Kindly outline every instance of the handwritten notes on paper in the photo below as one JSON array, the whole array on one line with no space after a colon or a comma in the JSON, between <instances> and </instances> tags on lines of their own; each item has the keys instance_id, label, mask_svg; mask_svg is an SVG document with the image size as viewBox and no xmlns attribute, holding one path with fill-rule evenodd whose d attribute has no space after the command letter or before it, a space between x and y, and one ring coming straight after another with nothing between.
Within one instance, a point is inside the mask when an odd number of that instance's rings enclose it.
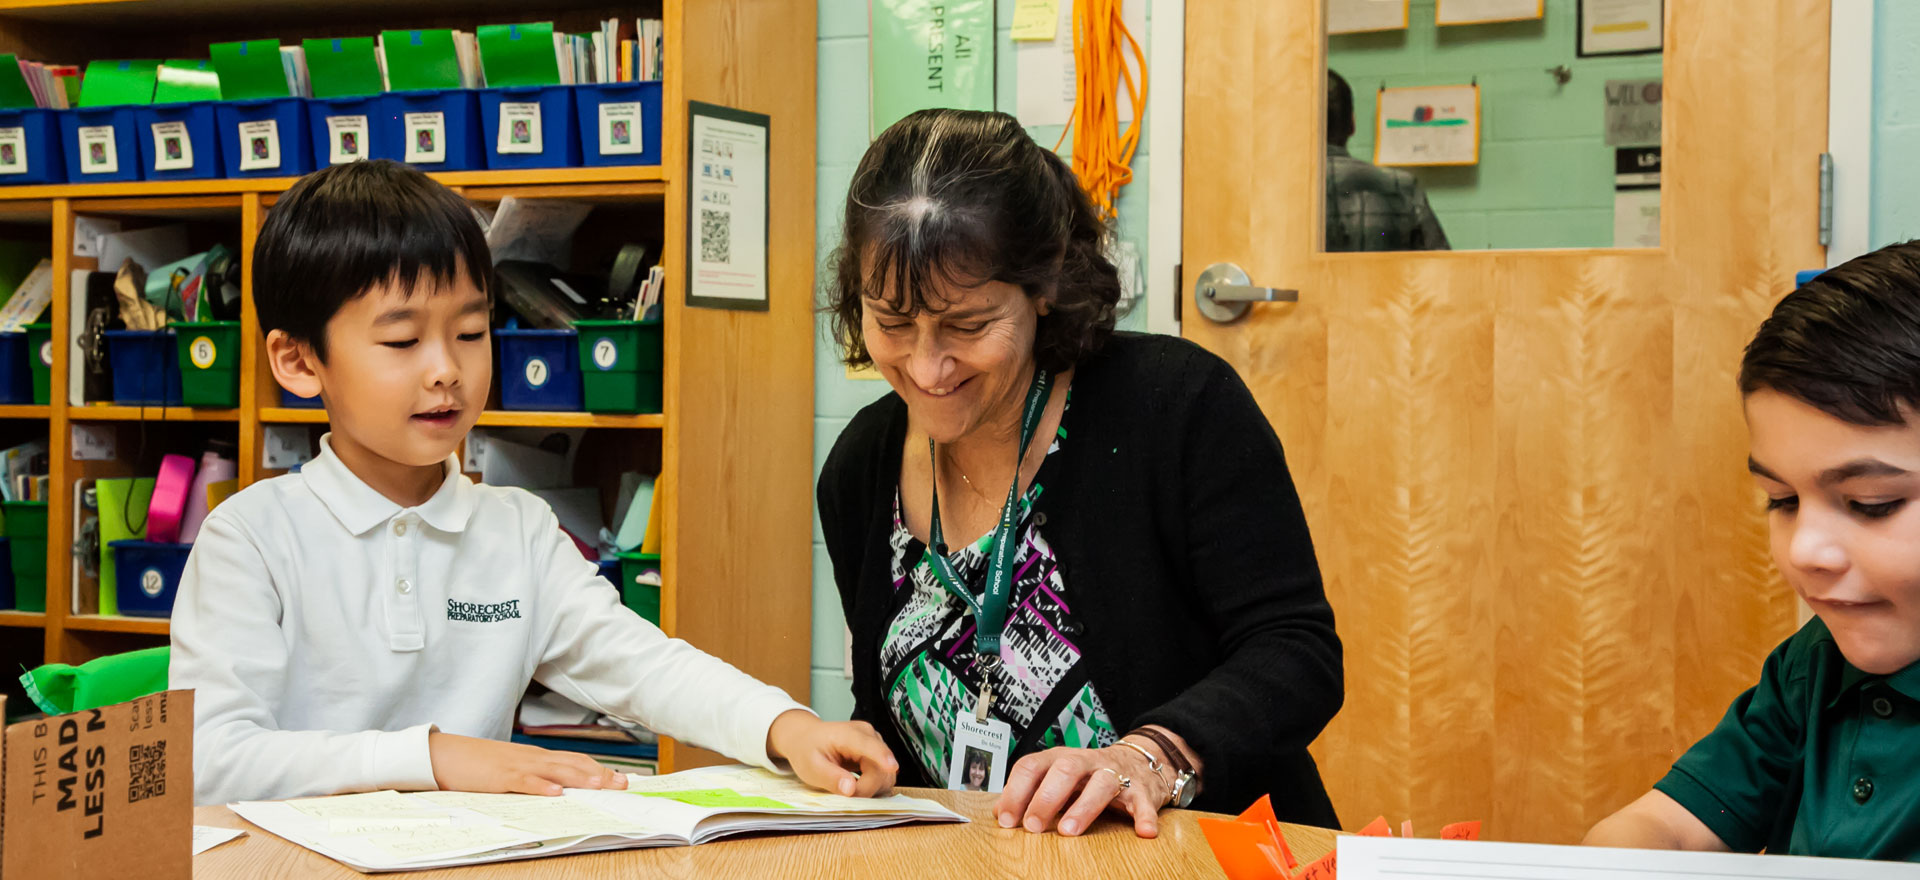
<instances>
[{"instance_id":1,"label":"handwritten notes on paper","mask_svg":"<svg viewBox=\"0 0 1920 880\"><path fill-rule=\"evenodd\" d=\"M1057 31L1057 18L1061 0L1017 0L1011 30L1011 41L1054 41Z\"/></svg>"}]
</instances>

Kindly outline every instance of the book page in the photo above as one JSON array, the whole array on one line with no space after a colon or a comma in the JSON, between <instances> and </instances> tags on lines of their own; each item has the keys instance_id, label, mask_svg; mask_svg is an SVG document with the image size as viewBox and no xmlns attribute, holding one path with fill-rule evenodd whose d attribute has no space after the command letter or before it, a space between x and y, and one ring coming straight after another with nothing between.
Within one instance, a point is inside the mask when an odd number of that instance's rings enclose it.
<instances>
[{"instance_id":1,"label":"book page","mask_svg":"<svg viewBox=\"0 0 1920 880\"><path fill-rule=\"evenodd\" d=\"M1920 865L1858 860L1765 855L1659 851L1608 848L1351 836L1343 836L1338 840L1337 861L1342 880L1410 880L1471 877L1504 880L1548 880L1575 877L1585 880L1745 880L1752 877L1803 880L1891 880L1920 877Z\"/></svg>"}]
</instances>

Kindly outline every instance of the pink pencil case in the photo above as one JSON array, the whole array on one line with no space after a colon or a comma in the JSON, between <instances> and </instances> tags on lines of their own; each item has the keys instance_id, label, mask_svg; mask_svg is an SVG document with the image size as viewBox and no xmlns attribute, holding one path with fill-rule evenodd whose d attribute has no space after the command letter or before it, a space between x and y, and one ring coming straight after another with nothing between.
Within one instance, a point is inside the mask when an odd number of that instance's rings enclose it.
<instances>
[{"instance_id":1,"label":"pink pencil case","mask_svg":"<svg viewBox=\"0 0 1920 880\"><path fill-rule=\"evenodd\" d=\"M151 499L148 518L147 541L159 543L176 543L178 539L196 469L195 462L189 457L169 454L163 457Z\"/></svg>"}]
</instances>

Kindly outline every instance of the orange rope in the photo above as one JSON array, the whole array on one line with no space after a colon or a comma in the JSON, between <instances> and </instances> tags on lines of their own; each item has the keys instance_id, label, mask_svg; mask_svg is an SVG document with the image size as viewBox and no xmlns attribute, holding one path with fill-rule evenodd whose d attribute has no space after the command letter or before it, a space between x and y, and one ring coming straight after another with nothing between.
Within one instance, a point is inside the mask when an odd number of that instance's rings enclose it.
<instances>
[{"instance_id":1,"label":"orange rope","mask_svg":"<svg viewBox=\"0 0 1920 880\"><path fill-rule=\"evenodd\" d=\"M1073 137L1071 167L1104 220L1117 216L1116 201L1120 188L1132 180L1130 164L1138 146L1146 96L1147 74L1143 51L1121 19L1121 0L1067 0L1074 3L1073 17L1076 94L1072 120L1054 148L1057 152L1070 133ZM1123 82L1132 108L1132 119L1123 133L1119 127L1117 94ZM1124 56L1130 50L1134 63L1130 68Z\"/></svg>"}]
</instances>

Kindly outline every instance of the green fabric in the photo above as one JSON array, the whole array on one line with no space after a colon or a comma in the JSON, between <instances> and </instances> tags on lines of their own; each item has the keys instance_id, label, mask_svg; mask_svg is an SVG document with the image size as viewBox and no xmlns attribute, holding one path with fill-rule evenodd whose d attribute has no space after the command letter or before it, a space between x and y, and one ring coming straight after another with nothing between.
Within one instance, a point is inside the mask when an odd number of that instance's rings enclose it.
<instances>
[{"instance_id":1,"label":"green fabric","mask_svg":"<svg viewBox=\"0 0 1920 880\"><path fill-rule=\"evenodd\" d=\"M16 56L12 54L0 54L0 108L16 109L21 108L35 108L37 104L21 70Z\"/></svg>"},{"instance_id":2,"label":"green fabric","mask_svg":"<svg viewBox=\"0 0 1920 880\"><path fill-rule=\"evenodd\" d=\"M480 26L476 33L487 87L556 86L561 83L553 41L552 22Z\"/></svg>"},{"instance_id":3,"label":"green fabric","mask_svg":"<svg viewBox=\"0 0 1920 880\"><path fill-rule=\"evenodd\" d=\"M1920 762L1913 757L1920 742L1920 662L1888 676L1867 675L1845 661L1825 624L1817 617L1768 655L1757 684L1734 701L1720 724L1676 761L1670 773L1654 786L1689 810L1735 851L1754 852L1766 847L1778 819L1790 810L1793 816L1785 854L1920 862ZM1803 781L1799 798L1788 803L1796 770Z\"/></svg>"},{"instance_id":4,"label":"green fabric","mask_svg":"<svg viewBox=\"0 0 1920 880\"><path fill-rule=\"evenodd\" d=\"M310 39L303 40L313 98L363 97L381 93L383 88L377 60L375 39L369 37Z\"/></svg>"},{"instance_id":5,"label":"green fabric","mask_svg":"<svg viewBox=\"0 0 1920 880\"><path fill-rule=\"evenodd\" d=\"M381 44L385 53L389 83L394 91L461 88L463 84L451 29L434 30L398 30L381 32Z\"/></svg>"},{"instance_id":6,"label":"green fabric","mask_svg":"<svg viewBox=\"0 0 1920 880\"><path fill-rule=\"evenodd\" d=\"M222 96L219 77L209 60L170 60L163 63L157 71L157 82L153 101L157 104L220 100Z\"/></svg>"},{"instance_id":7,"label":"green fabric","mask_svg":"<svg viewBox=\"0 0 1920 880\"><path fill-rule=\"evenodd\" d=\"M209 46L212 62L218 74L222 98L229 101L283 98L291 96L278 42L275 38L240 42L216 43Z\"/></svg>"},{"instance_id":8,"label":"green fabric","mask_svg":"<svg viewBox=\"0 0 1920 880\"><path fill-rule=\"evenodd\" d=\"M96 60L87 65L82 83L79 106L85 108L151 104L157 81L157 71L161 63L157 60Z\"/></svg>"},{"instance_id":9,"label":"green fabric","mask_svg":"<svg viewBox=\"0 0 1920 880\"><path fill-rule=\"evenodd\" d=\"M121 703L165 690L168 684L169 646L151 648L98 658L76 667L58 663L44 665L21 675L21 682L31 700L47 715L58 715Z\"/></svg>"}]
</instances>

